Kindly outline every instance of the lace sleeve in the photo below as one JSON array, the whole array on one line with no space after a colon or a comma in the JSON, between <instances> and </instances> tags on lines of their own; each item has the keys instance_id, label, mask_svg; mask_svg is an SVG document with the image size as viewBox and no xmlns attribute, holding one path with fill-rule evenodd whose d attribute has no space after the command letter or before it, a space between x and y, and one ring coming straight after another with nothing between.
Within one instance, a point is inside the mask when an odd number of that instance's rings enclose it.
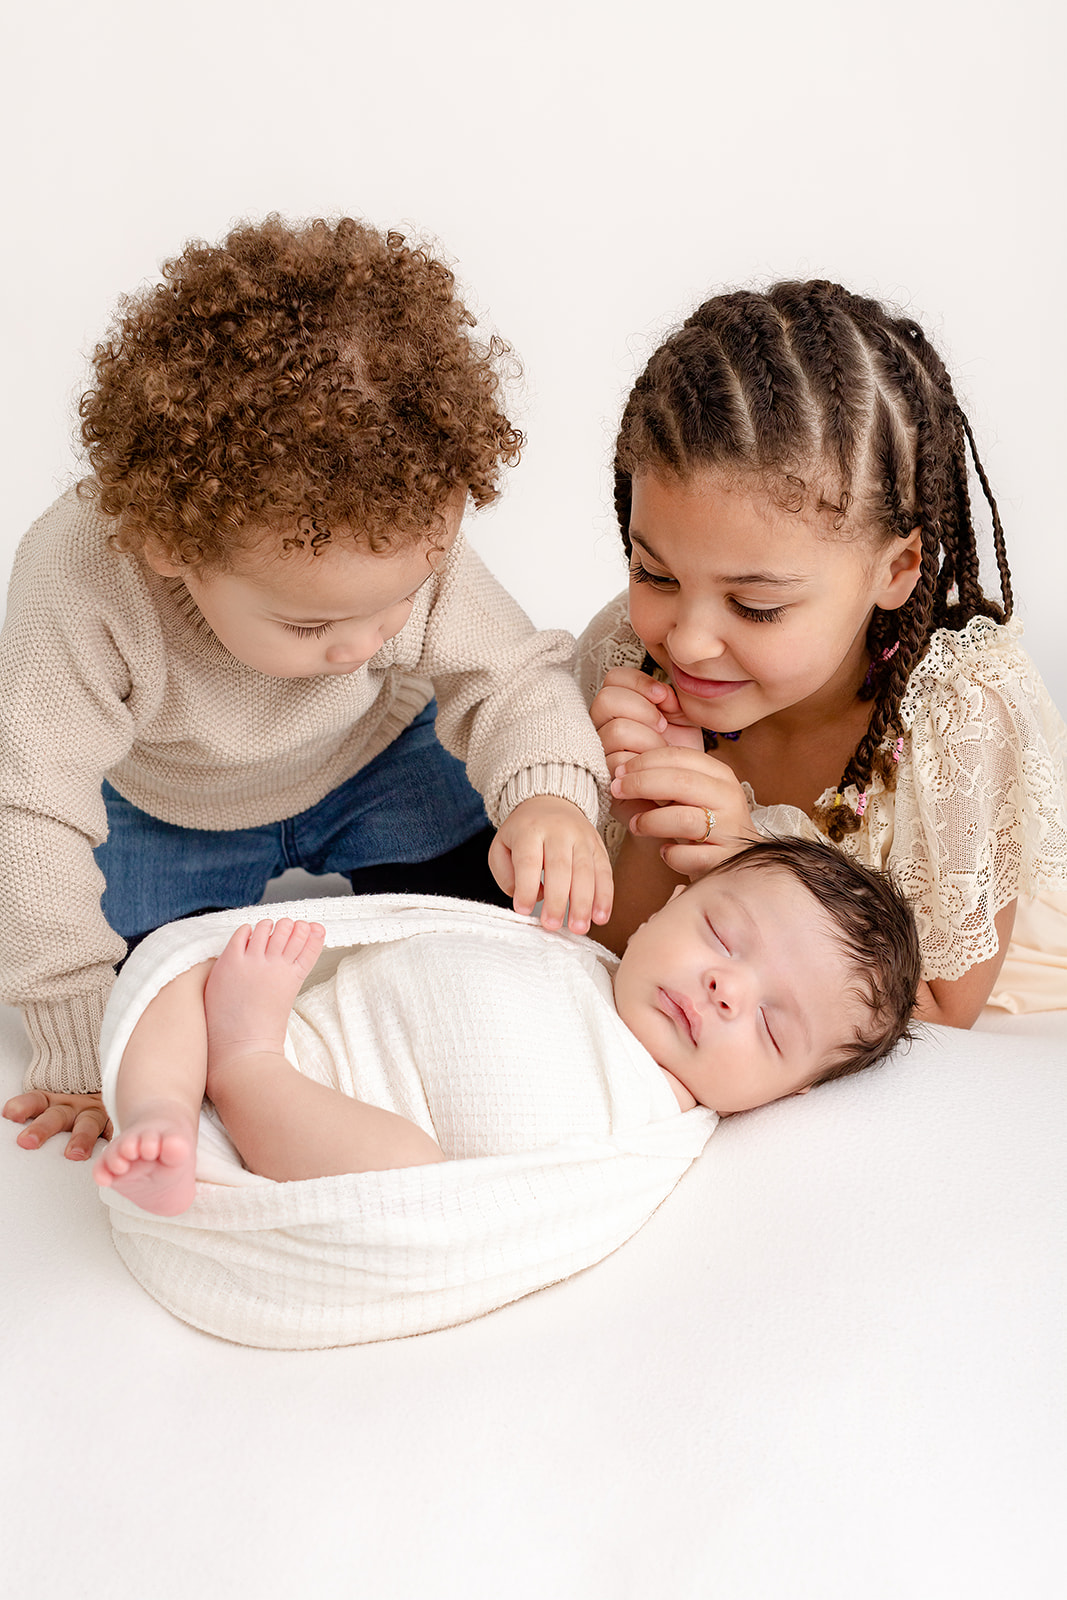
<instances>
[{"instance_id":1,"label":"lace sleeve","mask_svg":"<svg viewBox=\"0 0 1067 1600\"><path fill-rule=\"evenodd\" d=\"M592 619L578 640L576 672L587 706L591 705L608 671L618 667L631 666L640 667L645 651L629 625L627 591L623 591L606 604Z\"/></svg>"},{"instance_id":2,"label":"lace sleeve","mask_svg":"<svg viewBox=\"0 0 1067 1600\"><path fill-rule=\"evenodd\" d=\"M644 647L630 628L628 612L628 592L624 591L606 604L592 619L578 640L575 670L587 707L591 705L608 671L616 667L631 666L639 667L644 658ZM625 836L623 826L609 816L600 828L611 860L615 862Z\"/></svg>"},{"instance_id":3,"label":"lace sleeve","mask_svg":"<svg viewBox=\"0 0 1067 1600\"><path fill-rule=\"evenodd\" d=\"M997 952L994 915L1019 895L1067 887L1067 798L1065 794L1067 732L1034 666L1018 644L1019 628L978 618L958 633L940 629L909 685L900 711L907 738L896 789L889 864L915 907L924 956L924 976L953 980Z\"/></svg>"}]
</instances>

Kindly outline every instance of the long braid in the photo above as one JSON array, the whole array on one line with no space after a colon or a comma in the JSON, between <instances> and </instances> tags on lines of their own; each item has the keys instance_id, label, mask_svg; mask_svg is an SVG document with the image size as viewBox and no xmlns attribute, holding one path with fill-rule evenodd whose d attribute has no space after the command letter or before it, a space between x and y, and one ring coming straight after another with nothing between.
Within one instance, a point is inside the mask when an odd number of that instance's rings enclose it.
<instances>
[{"instance_id":1,"label":"long braid","mask_svg":"<svg viewBox=\"0 0 1067 1600\"><path fill-rule=\"evenodd\" d=\"M906 539L918 528L921 541L920 575L912 594L899 610L874 612L866 640L872 665L860 696L874 701L868 727L841 776L834 801L816 819L835 841L860 826L872 771L890 787L895 783L894 744L899 748L902 695L936 628L962 629L976 615L1003 620L1012 613L1011 583L1000 517L970 429L943 363L918 324L828 281L777 283L764 295L742 290L704 303L654 355L630 397L620 430L615 463L615 507L628 554L632 475L652 464L684 477L704 467L735 467L777 477L780 502L798 510L806 503L832 513L833 527L879 527L884 537ZM991 514L1003 607L984 594L968 482L967 446ZM853 784L860 798L855 809L840 801Z\"/></svg>"}]
</instances>

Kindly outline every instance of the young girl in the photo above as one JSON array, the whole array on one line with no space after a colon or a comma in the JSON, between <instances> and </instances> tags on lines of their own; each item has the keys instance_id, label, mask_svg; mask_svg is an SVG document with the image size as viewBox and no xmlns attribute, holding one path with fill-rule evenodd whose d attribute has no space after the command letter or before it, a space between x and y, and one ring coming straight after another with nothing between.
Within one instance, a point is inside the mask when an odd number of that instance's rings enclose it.
<instances>
[{"instance_id":1,"label":"young girl","mask_svg":"<svg viewBox=\"0 0 1067 1600\"><path fill-rule=\"evenodd\" d=\"M613 774L616 909L605 936L615 950L680 880L764 829L824 834L859 861L891 870L916 907L925 962L918 1013L929 1020L969 1027L993 991L1019 909L1017 939L1040 954L1027 973L1015 962L998 998L1012 1009L1067 1006L1067 876L1066 732L1011 622L1010 581L999 515L946 369L918 325L832 283L817 281L721 295L707 302L654 354L626 404L615 453L616 508L630 568L630 589L596 616L579 644L583 685ZM967 445L991 512L1001 600L983 593L968 484Z\"/></svg>"},{"instance_id":2,"label":"young girl","mask_svg":"<svg viewBox=\"0 0 1067 1600\"><path fill-rule=\"evenodd\" d=\"M450 271L423 251L350 219L291 226L277 217L235 229L218 247L194 242L164 268L164 281L123 302L80 409L93 477L48 509L17 552L0 652L0 831L7 897L0 939L0 998L23 1007L34 1051L25 1093L6 1106L26 1149L68 1130L68 1156L85 1159L106 1121L97 1095L99 1025L116 964L149 929L200 910L256 903L269 879L288 866L349 874L354 888L500 898L484 866L521 912L532 911L544 873L545 921L558 928L569 904L579 932L609 914L611 873L596 827L603 756L570 670L574 642L564 633L538 633L466 545L459 527L466 507L495 500L501 466L515 460L522 439L500 409L499 342L477 343Z\"/></svg>"}]
</instances>

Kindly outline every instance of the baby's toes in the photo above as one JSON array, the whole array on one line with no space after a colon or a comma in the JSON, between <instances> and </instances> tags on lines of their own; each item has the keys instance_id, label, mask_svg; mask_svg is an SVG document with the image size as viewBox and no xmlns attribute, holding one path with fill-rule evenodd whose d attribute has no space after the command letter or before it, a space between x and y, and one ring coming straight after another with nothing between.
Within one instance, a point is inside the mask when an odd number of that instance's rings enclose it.
<instances>
[{"instance_id":1,"label":"baby's toes","mask_svg":"<svg viewBox=\"0 0 1067 1600\"><path fill-rule=\"evenodd\" d=\"M267 956L276 959L284 959L286 955L286 949L294 930L297 925L290 918L281 918L273 925L273 929L264 945L264 951Z\"/></svg>"},{"instance_id":2,"label":"baby's toes","mask_svg":"<svg viewBox=\"0 0 1067 1600\"><path fill-rule=\"evenodd\" d=\"M161 1138L158 1158L162 1165L169 1166L180 1166L187 1160L189 1153L189 1142L183 1135L171 1133Z\"/></svg>"},{"instance_id":3,"label":"baby's toes","mask_svg":"<svg viewBox=\"0 0 1067 1600\"><path fill-rule=\"evenodd\" d=\"M161 1142L161 1136L156 1130L147 1130L141 1133L139 1141L139 1159L147 1161L155 1161L159 1159Z\"/></svg>"},{"instance_id":4,"label":"baby's toes","mask_svg":"<svg viewBox=\"0 0 1067 1600\"><path fill-rule=\"evenodd\" d=\"M117 1142L113 1141L102 1154L100 1158L100 1166L112 1177L122 1177L129 1171L131 1163L118 1147Z\"/></svg>"}]
</instances>

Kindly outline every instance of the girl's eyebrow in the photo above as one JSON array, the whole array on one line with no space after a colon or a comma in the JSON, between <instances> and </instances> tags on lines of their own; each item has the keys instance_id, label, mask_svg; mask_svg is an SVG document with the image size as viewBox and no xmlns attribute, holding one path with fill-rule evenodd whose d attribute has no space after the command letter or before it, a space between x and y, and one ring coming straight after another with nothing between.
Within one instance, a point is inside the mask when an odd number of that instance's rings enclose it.
<instances>
[{"instance_id":1,"label":"girl's eyebrow","mask_svg":"<svg viewBox=\"0 0 1067 1600\"><path fill-rule=\"evenodd\" d=\"M809 581L807 574L776 573L761 571L746 573L717 575L716 582L729 587L761 586L782 589L795 589ZM645 536L631 528L630 533L631 543L637 544L655 561L666 568L668 564L656 552Z\"/></svg>"}]
</instances>

